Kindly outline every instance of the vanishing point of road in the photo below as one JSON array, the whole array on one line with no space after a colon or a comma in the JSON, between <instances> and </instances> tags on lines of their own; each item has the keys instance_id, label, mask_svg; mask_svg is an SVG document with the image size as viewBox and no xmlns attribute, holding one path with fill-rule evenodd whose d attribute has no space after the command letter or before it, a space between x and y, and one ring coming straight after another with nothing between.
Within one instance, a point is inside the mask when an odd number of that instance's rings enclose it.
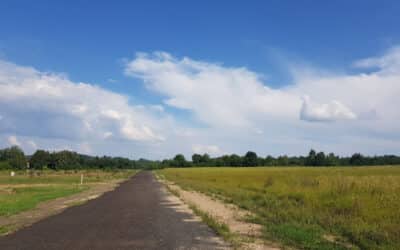
<instances>
[{"instance_id":1,"label":"vanishing point of road","mask_svg":"<svg viewBox=\"0 0 400 250\"><path fill-rule=\"evenodd\" d=\"M177 209L178 202L169 199L169 195L160 183L156 180L151 172L142 171L123 183L114 190L106 193L100 197L78 206L71 207L59 214L49 217L9 235L0 237L0 250L44 250L48 249L61 250L65 249L78 250L91 250L146 249L226 249L227 245L220 240L211 229L198 220L194 219L193 215L183 209Z\"/></svg>"}]
</instances>

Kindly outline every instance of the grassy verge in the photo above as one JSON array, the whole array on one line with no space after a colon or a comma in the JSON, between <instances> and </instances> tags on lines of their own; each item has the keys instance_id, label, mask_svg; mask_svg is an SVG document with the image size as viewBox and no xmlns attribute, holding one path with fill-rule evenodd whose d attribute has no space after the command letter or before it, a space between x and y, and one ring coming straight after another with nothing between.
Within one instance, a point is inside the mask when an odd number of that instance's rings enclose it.
<instances>
[{"instance_id":1,"label":"grassy verge","mask_svg":"<svg viewBox=\"0 0 400 250\"><path fill-rule=\"evenodd\" d=\"M193 204L188 204L190 209L198 216L200 217L202 221L212 229L227 242L229 242L236 250L240 245L240 243L238 237L233 233L232 233L227 225L223 223L220 223L207 213L201 210L196 206ZM176 190L171 188L167 185L166 186L167 190L174 195L178 197L181 197L179 191ZM163 175L157 174L157 178L162 179L164 179Z\"/></svg>"},{"instance_id":2,"label":"grassy verge","mask_svg":"<svg viewBox=\"0 0 400 250\"><path fill-rule=\"evenodd\" d=\"M16 172L16 176L11 177L9 171L0 171L0 216L8 216L22 212L36 207L41 202L67 196L89 189L93 184L118 180L125 179L136 173L132 170L114 171L89 170L75 171L47 171L38 171L30 172L22 171ZM79 185L82 174L84 176L83 185Z\"/></svg>"},{"instance_id":3,"label":"grassy verge","mask_svg":"<svg viewBox=\"0 0 400 250\"><path fill-rule=\"evenodd\" d=\"M190 209L198 216L201 218L203 222L211 228L220 236L227 242L229 242L235 249L239 248L240 244L238 237L238 236L231 232L229 228L226 224L222 223L219 222L207 213L201 210L196 206L192 204L189 204Z\"/></svg>"},{"instance_id":4,"label":"grassy verge","mask_svg":"<svg viewBox=\"0 0 400 250\"><path fill-rule=\"evenodd\" d=\"M117 179L125 179L131 176L136 173L136 170L117 170L113 171L93 170L65 170L55 171L51 170L35 171L15 171L16 175L12 177L10 175L10 171L0 171L0 185L4 185L9 184L9 185L26 184L79 184L81 175L83 175L85 184L95 183L100 182L104 182Z\"/></svg>"},{"instance_id":5,"label":"grassy verge","mask_svg":"<svg viewBox=\"0 0 400 250\"><path fill-rule=\"evenodd\" d=\"M7 234L16 230L16 229L15 225L3 225L5 226L0 226L0 236L6 235Z\"/></svg>"},{"instance_id":6,"label":"grassy verge","mask_svg":"<svg viewBox=\"0 0 400 250\"><path fill-rule=\"evenodd\" d=\"M265 239L278 240L288 245L306 249L400 249L400 214L397 210L400 206L400 167L372 167L312 168L292 168L276 167L274 168L201 168L179 169L167 169L159 171L166 179L174 182L183 187L222 197L228 202L233 203L255 214L251 221L263 225L263 235Z\"/></svg>"},{"instance_id":7,"label":"grassy verge","mask_svg":"<svg viewBox=\"0 0 400 250\"><path fill-rule=\"evenodd\" d=\"M24 211L34 208L38 203L49 200L69 195L80 192L87 189L89 187L76 185L72 186L56 186L37 187L12 188L9 193L4 194L0 194L0 216L8 216Z\"/></svg>"}]
</instances>

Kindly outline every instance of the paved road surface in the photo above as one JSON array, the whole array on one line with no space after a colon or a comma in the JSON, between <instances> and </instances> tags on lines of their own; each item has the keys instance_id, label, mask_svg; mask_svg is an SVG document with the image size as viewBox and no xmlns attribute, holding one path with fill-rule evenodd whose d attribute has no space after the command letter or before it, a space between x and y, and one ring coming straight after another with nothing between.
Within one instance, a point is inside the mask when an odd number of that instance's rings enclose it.
<instances>
[{"instance_id":1,"label":"paved road surface","mask_svg":"<svg viewBox=\"0 0 400 250\"><path fill-rule=\"evenodd\" d=\"M157 182L151 172L144 171L139 173L129 180L125 182L113 191L109 192L98 198L79 206L72 207L57 215L47 218L17 232L0 238L0 250L13 249L40 250L53 249L59 250L66 249L77 250L81 249L90 250L105 249L109 250L126 249L219 249L224 248L223 243L217 240L214 233L206 226L199 221L193 220L193 216L187 212L178 210L164 190L161 184Z\"/></svg>"}]
</instances>

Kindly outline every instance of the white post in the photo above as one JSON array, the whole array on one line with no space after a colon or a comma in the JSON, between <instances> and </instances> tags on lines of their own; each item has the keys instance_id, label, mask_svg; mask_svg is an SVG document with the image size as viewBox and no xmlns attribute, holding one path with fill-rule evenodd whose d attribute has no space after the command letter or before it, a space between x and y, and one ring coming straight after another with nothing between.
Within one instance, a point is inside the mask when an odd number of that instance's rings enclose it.
<instances>
[{"instance_id":1,"label":"white post","mask_svg":"<svg viewBox=\"0 0 400 250\"><path fill-rule=\"evenodd\" d=\"M83 174L81 174L80 185L84 184L83 183Z\"/></svg>"}]
</instances>

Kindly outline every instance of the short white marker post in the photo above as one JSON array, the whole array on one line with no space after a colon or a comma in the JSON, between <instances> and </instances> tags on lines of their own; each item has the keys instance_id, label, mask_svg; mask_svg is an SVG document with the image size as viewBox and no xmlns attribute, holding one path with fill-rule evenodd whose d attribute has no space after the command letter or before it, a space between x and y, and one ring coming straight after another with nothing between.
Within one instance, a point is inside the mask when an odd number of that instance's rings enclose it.
<instances>
[{"instance_id":1,"label":"short white marker post","mask_svg":"<svg viewBox=\"0 0 400 250\"><path fill-rule=\"evenodd\" d=\"M81 174L80 185L84 184L83 183L83 174Z\"/></svg>"},{"instance_id":2,"label":"short white marker post","mask_svg":"<svg viewBox=\"0 0 400 250\"><path fill-rule=\"evenodd\" d=\"M15 176L15 172L13 171L11 171L10 176L13 177Z\"/></svg>"}]
</instances>

